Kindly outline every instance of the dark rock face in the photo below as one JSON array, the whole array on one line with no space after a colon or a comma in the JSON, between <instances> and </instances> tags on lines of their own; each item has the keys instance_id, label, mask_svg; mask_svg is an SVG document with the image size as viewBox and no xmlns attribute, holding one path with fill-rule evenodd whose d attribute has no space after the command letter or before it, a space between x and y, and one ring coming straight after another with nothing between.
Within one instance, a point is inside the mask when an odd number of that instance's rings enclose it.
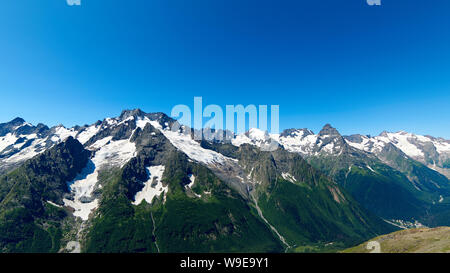
<instances>
[{"instance_id":1,"label":"dark rock face","mask_svg":"<svg viewBox=\"0 0 450 273\"><path fill-rule=\"evenodd\" d=\"M329 124L326 124L323 128L319 133L318 135L321 136L332 136L336 137L341 136L339 132L333 127Z\"/></svg>"},{"instance_id":2,"label":"dark rock face","mask_svg":"<svg viewBox=\"0 0 450 273\"><path fill-rule=\"evenodd\" d=\"M172 145L168 139L164 137L162 133L149 124L147 124L142 131L139 127L133 136L132 135L131 141L135 143L137 151L137 156L129 161L124 167L122 175L122 179L127 186L127 197L133 201L136 194L138 192L144 187L143 182L147 181L148 177L148 173L145 167L159 165L166 165L171 154L176 151L176 148Z\"/></svg>"},{"instance_id":3,"label":"dark rock face","mask_svg":"<svg viewBox=\"0 0 450 273\"><path fill-rule=\"evenodd\" d=\"M39 136L44 136L48 134L49 128L41 123L36 126L32 126L32 125L26 123L24 119L20 118L15 118L15 119L9 122L0 124L0 137L7 135L9 133L19 136L20 135L27 135L35 133Z\"/></svg>"},{"instance_id":4,"label":"dark rock face","mask_svg":"<svg viewBox=\"0 0 450 273\"><path fill-rule=\"evenodd\" d=\"M16 118L9 122L0 124L0 137L5 135L14 131L14 128L21 125L25 123L25 122L26 121L21 118Z\"/></svg>"},{"instance_id":5,"label":"dark rock face","mask_svg":"<svg viewBox=\"0 0 450 273\"><path fill-rule=\"evenodd\" d=\"M348 136L344 136L345 139L351 142L361 144L363 140L362 135L356 134Z\"/></svg>"},{"instance_id":6,"label":"dark rock face","mask_svg":"<svg viewBox=\"0 0 450 273\"><path fill-rule=\"evenodd\" d=\"M33 182L38 188L42 189L42 196L48 197L50 201L60 204L62 204L62 199L65 193L68 193L68 188L67 183L75 178L88 163L91 153L83 148L83 146L78 141L71 137L69 137L66 141L59 144L49 150L26 162L18 171L25 171L29 177L33 177Z\"/></svg>"},{"instance_id":7,"label":"dark rock face","mask_svg":"<svg viewBox=\"0 0 450 273\"><path fill-rule=\"evenodd\" d=\"M47 203L51 202L62 205L62 199L68 192L67 182L73 180L78 173L85 167L91 154L76 140L70 137L66 141L59 144L37 156L27 161L13 172L0 177L0 234L0 249L4 252L57 252L59 248L59 242L60 238L54 234L61 234L61 224L67 215L65 211Z\"/></svg>"},{"instance_id":8,"label":"dark rock face","mask_svg":"<svg viewBox=\"0 0 450 273\"><path fill-rule=\"evenodd\" d=\"M309 135L313 135L314 133L310 130L305 128L303 129L287 129L283 131L280 135L280 137L289 137L289 136L293 137L297 134L300 133L305 137Z\"/></svg>"},{"instance_id":9,"label":"dark rock face","mask_svg":"<svg viewBox=\"0 0 450 273\"><path fill-rule=\"evenodd\" d=\"M119 120L124 120L130 117L143 117L147 114L140 109L135 109L131 110L126 110L122 111L122 112L119 118L121 119Z\"/></svg>"},{"instance_id":10,"label":"dark rock face","mask_svg":"<svg viewBox=\"0 0 450 273\"><path fill-rule=\"evenodd\" d=\"M341 153L347 152L351 149L345 140L343 136L339 133L337 129L333 128L330 124L326 124L320 132L319 132L317 141L316 142L316 147L314 151L316 153L321 153L324 149L327 153L336 155Z\"/></svg>"}]
</instances>

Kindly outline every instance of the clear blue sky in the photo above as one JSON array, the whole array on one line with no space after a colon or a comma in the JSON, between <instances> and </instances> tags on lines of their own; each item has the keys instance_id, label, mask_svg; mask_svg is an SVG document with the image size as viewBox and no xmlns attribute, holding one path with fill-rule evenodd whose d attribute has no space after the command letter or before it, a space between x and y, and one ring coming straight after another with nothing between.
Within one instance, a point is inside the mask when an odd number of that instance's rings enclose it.
<instances>
[{"instance_id":1,"label":"clear blue sky","mask_svg":"<svg viewBox=\"0 0 450 273\"><path fill-rule=\"evenodd\" d=\"M450 0L382 0L382 7L368 6L364 0L276 1L256 0L116 0L110 1L82 0L82 6L68 6L65 0L9 0L2 2L0 13L0 123L19 116L34 124L41 122L51 125L61 123L67 126L89 124L109 116L116 116L125 108L140 108L147 112L162 111L168 113L176 103L192 105L194 96L203 96L204 104L280 104L280 128L305 127L318 131L325 123L330 123L344 133L379 134L382 130L395 131L402 130L450 138Z\"/></svg>"}]
</instances>

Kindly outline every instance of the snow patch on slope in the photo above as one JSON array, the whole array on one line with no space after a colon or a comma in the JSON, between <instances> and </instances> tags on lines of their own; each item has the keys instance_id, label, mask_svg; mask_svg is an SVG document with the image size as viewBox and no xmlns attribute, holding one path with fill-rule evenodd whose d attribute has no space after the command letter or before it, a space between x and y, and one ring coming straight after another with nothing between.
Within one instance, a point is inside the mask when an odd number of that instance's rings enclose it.
<instances>
[{"instance_id":1,"label":"snow patch on slope","mask_svg":"<svg viewBox=\"0 0 450 273\"><path fill-rule=\"evenodd\" d=\"M450 153L450 143L442 141L433 141L433 143L438 153Z\"/></svg>"},{"instance_id":2,"label":"snow patch on slope","mask_svg":"<svg viewBox=\"0 0 450 273\"><path fill-rule=\"evenodd\" d=\"M113 141L110 139L113 137L106 137L106 138L99 140L88 148L91 149L100 149L96 151L94 156L88 164L74 180L68 183L70 190L74 195L74 200L65 199L63 200L65 205L74 209L74 216L79 217L83 220L88 220L90 213L97 208L98 208L99 202L98 198L94 198L93 193L96 188L98 180L98 173L102 168L110 166L116 166L121 167L132 158L136 156L136 149L135 144L128 139Z\"/></svg>"},{"instance_id":3,"label":"snow patch on slope","mask_svg":"<svg viewBox=\"0 0 450 273\"><path fill-rule=\"evenodd\" d=\"M77 133L78 132L73 129L74 128L68 129L62 126L57 126L59 127L56 127L54 135L50 139L54 142L61 142L67 139L67 138L71 136L74 137Z\"/></svg>"},{"instance_id":4,"label":"snow patch on slope","mask_svg":"<svg viewBox=\"0 0 450 273\"><path fill-rule=\"evenodd\" d=\"M189 175L190 183L186 185L185 186L186 189L190 189L191 190L190 192L194 195L199 198L203 197L202 196L198 194L193 191L192 192L192 188L194 185L196 177L192 174ZM204 192L207 194L209 193Z\"/></svg>"},{"instance_id":5,"label":"snow patch on slope","mask_svg":"<svg viewBox=\"0 0 450 273\"><path fill-rule=\"evenodd\" d=\"M200 146L200 144L190 137L192 136L183 132L173 131L168 127L164 128L156 121L150 121L151 125L160 131L176 148L180 150L193 160L206 164L222 164L228 160L233 160L233 159L226 157L219 153L212 150L206 149Z\"/></svg>"},{"instance_id":6,"label":"snow patch on slope","mask_svg":"<svg viewBox=\"0 0 450 273\"><path fill-rule=\"evenodd\" d=\"M74 216L79 217L83 220L87 220L91 211L98 207L98 200L93 198L92 194L98 181L98 171L94 162L90 161L86 167L82 171L73 181L68 183L69 185L70 191L74 193L74 200L63 199L65 206L72 207L74 210Z\"/></svg>"},{"instance_id":7,"label":"snow patch on slope","mask_svg":"<svg viewBox=\"0 0 450 273\"><path fill-rule=\"evenodd\" d=\"M311 154L318 140L318 136L314 134L309 134L303 130L296 130L287 136L279 136L279 143L284 146L287 151L307 155Z\"/></svg>"},{"instance_id":8,"label":"snow patch on slope","mask_svg":"<svg viewBox=\"0 0 450 273\"><path fill-rule=\"evenodd\" d=\"M371 166L367 165L365 166L371 171L375 173L376 173L376 172Z\"/></svg>"},{"instance_id":9,"label":"snow patch on slope","mask_svg":"<svg viewBox=\"0 0 450 273\"><path fill-rule=\"evenodd\" d=\"M144 127L148 124L146 123L150 123L150 119L148 117L144 117L144 118L139 117L136 122L136 126L142 129L144 129Z\"/></svg>"},{"instance_id":10,"label":"snow patch on slope","mask_svg":"<svg viewBox=\"0 0 450 273\"><path fill-rule=\"evenodd\" d=\"M2 151L9 146L15 144L15 142L19 139L16 136L11 133L9 133L2 137L0 137L0 152Z\"/></svg>"},{"instance_id":11,"label":"snow patch on slope","mask_svg":"<svg viewBox=\"0 0 450 273\"><path fill-rule=\"evenodd\" d=\"M402 132L398 133L386 133L387 137L383 137L383 136L378 137L381 141L388 142L390 142L396 146L406 154L411 157L419 157L424 156L424 153L415 145L410 142L410 140L415 138L414 135L408 133ZM387 140L384 139L387 138Z\"/></svg>"},{"instance_id":12,"label":"snow patch on slope","mask_svg":"<svg viewBox=\"0 0 450 273\"><path fill-rule=\"evenodd\" d=\"M135 144L128 139L112 141L111 140L108 142L95 153L95 158L92 160L96 162L100 165L106 165L108 164L121 167L132 158L136 156L136 148ZM98 140L102 143L105 143L111 137L107 137L106 139ZM100 146L97 142L93 146Z\"/></svg>"},{"instance_id":13,"label":"snow patch on slope","mask_svg":"<svg viewBox=\"0 0 450 273\"><path fill-rule=\"evenodd\" d=\"M81 144L85 144L90 139L100 131L101 127L102 126L97 126L93 125L91 126L90 126L77 135L77 139Z\"/></svg>"},{"instance_id":14,"label":"snow patch on slope","mask_svg":"<svg viewBox=\"0 0 450 273\"><path fill-rule=\"evenodd\" d=\"M61 208L62 208L62 206L55 203L51 201L46 201L47 203L56 207Z\"/></svg>"},{"instance_id":15,"label":"snow patch on slope","mask_svg":"<svg viewBox=\"0 0 450 273\"><path fill-rule=\"evenodd\" d=\"M262 147L266 145L272 141L277 139L277 135L271 135L266 131L261 130L256 128L251 128L249 131L243 134L236 135L231 141L233 145L238 147L244 144L249 144L254 145L258 147Z\"/></svg>"},{"instance_id":16,"label":"snow patch on slope","mask_svg":"<svg viewBox=\"0 0 450 273\"><path fill-rule=\"evenodd\" d=\"M11 156L6 158L3 162L8 163L21 162L27 160L43 152L45 150L43 149L37 149L40 147L42 148L46 146L46 140L48 139L35 139L31 144L31 145L25 148Z\"/></svg>"},{"instance_id":17,"label":"snow patch on slope","mask_svg":"<svg viewBox=\"0 0 450 273\"><path fill-rule=\"evenodd\" d=\"M192 188L195 182L195 176L192 174L189 175L190 183L186 185L186 187L191 188Z\"/></svg>"},{"instance_id":18,"label":"snow patch on slope","mask_svg":"<svg viewBox=\"0 0 450 273\"><path fill-rule=\"evenodd\" d=\"M147 203L151 204L154 197L158 197L163 193L167 192L168 186L164 187L161 181L162 176L164 172L165 167L161 165L157 166L152 166L147 168L149 178L144 184L144 188L136 194L135 198L134 205L139 205L144 199Z\"/></svg>"},{"instance_id":19,"label":"snow patch on slope","mask_svg":"<svg viewBox=\"0 0 450 273\"><path fill-rule=\"evenodd\" d=\"M282 173L282 176L284 179L293 183L297 182L297 181L294 176L289 173Z\"/></svg>"}]
</instances>

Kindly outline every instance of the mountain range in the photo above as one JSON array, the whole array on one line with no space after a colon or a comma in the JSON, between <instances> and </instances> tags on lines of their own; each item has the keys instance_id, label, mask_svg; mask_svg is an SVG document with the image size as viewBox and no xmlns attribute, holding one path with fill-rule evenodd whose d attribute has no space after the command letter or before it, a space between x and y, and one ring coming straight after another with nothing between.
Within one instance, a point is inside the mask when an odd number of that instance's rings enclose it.
<instances>
[{"instance_id":1,"label":"mountain range","mask_svg":"<svg viewBox=\"0 0 450 273\"><path fill-rule=\"evenodd\" d=\"M273 135L257 129L221 141L193 140L194 131L162 113L147 113L136 109L123 111L120 116L99 121L93 124L68 128L61 125L50 128L43 124L33 125L20 118L0 125L0 252L297 252L310 250L329 251L354 246L374 237L400 229L413 227L450 225L450 140L402 132L394 133L385 132L375 137L359 135L343 136L329 124L316 134L307 129L290 129ZM262 147L273 142L280 144L278 149L269 151Z\"/></svg>"}]
</instances>

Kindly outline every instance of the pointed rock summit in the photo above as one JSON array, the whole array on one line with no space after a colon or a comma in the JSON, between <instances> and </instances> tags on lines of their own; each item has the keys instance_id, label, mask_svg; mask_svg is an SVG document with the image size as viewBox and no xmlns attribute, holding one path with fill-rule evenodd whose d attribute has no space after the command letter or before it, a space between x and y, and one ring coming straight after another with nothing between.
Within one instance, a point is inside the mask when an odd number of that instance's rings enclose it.
<instances>
[{"instance_id":1,"label":"pointed rock summit","mask_svg":"<svg viewBox=\"0 0 450 273\"><path fill-rule=\"evenodd\" d=\"M135 109L131 110L123 110L119 118L122 120L124 120L130 117L143 117L147 114L140 109L138 108Z\"/></svg>"},{"instance_id":2,"label":"pointed rock summit","mask_svg":"<svg viewBox=\"0 0 450 273\"><path fill-rule=\"evenodd\" d=\"M26 122L25 121L23 118L17 117L16 118L9 122L8 123L12 125L21 125Z\"/></svg>"},{"instance_id":3,"label":"pointed rock summit","mask_svg":"<svg viewBox=\"0 0 450 273\"><path fill-rule=\"evenodd\" d=\"M329 124L326 124L323 128L319 133L318 135L321 136L341 136L341 135L338 131L338 130L333 127Z\"/></svg>"}]
</instances>

